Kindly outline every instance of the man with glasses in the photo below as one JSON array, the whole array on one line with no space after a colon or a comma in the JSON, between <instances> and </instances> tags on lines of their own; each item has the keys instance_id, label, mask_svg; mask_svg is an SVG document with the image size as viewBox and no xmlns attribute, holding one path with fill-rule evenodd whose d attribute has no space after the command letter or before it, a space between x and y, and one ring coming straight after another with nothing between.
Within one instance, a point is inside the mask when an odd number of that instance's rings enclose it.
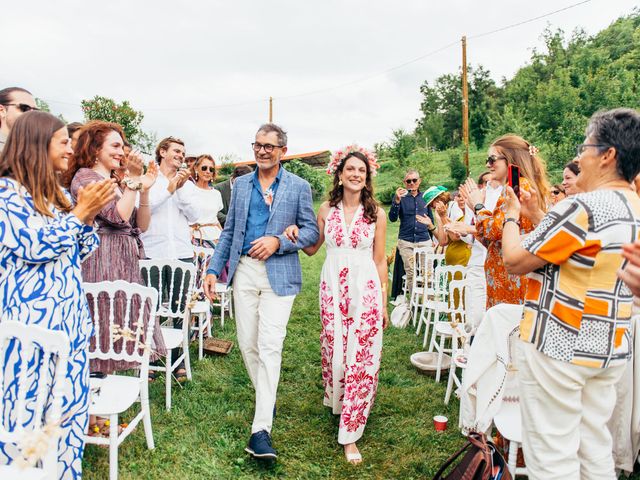
<instances>
[{"instance_id":1,"label":"man with glasses","mask_svg":"<svg viewBox=\"0 0 640 480\"><path fill-rule=\"evenodd\" d=\"M11 87L0 90L0 152L3 150L6 139L14 123L22 114L32 110L37 110L35 100L31 93L25 89L18 87Z\"/></svg>"},{"instance_id":2,"label":"man with glasses","mask_svg":"<svg viewBox=\"0 0 640 480\"><path fill-rule=\"evenodd\" d=\"M275 410L276 395L280 374L281 356L287 325L295 296L300 291L302 278L298 250L316 244L319 233L313 208L310 185L304 180L288 172L281 166L280 161L287 150L287 134L281 127L268 122L259 128L252 145L257 166L255 173L242 176L235 180L225 225L205 278L205 294L211 299L215 298L215 285L224 266L229 261L228 282L233 282L233 294L236 316L238 344L255 391L255 411L249 443L245 450L256 459L274 459L278 457L272 445L270 436ZM282 234L289 225L297 225L299 229L298 239L294 244Z\"/></svg>"},{"instance_id":3,"label":"man with glasses","mask_svg":"<svg viewBox=\"0 0 640 480\"><path fill-rule=\"evenodd\" d=\"M406 275L406 283L410 299L414 272L414 262L413 249L419 247L433 246L432 234L435 230L432 214L423 198L419 188L421 181L419 173L416 169L411 169L404 175L404 186L397 189L388 215L389 221L394 222L400 219L400 224L398 240L398 251L402 259ZM428 216L431 221L431 225L425 225L417 220L417 215Z\"/></svg>"}]
</instances>

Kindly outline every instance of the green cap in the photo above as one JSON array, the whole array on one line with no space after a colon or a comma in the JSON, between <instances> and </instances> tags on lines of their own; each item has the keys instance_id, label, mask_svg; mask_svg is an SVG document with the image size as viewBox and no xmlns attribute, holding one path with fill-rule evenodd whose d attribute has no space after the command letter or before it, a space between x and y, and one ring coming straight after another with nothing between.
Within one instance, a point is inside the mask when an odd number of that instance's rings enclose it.
<instances>
[{"instance_id":1,"label":"green cap","mask_svg":"<svg viewBox=\"0 0 640 480\"><path fill-rule=\"evenodd\" d=\"M423 199L428 206L432 201L442 193L446 192L448 190L442 186L431 186L426 190L422 196Z\"/></svg>"}]
</instances>

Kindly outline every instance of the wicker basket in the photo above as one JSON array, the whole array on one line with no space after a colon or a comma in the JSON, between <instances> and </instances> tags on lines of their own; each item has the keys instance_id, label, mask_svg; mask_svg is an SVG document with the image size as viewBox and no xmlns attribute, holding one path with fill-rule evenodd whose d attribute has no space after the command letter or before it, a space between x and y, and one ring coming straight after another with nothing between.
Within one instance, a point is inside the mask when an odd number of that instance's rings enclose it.
<instances>
[{"instance_id":1,"label":"wicker basket","mask_svg":"<svg viewBox=\"0 0 640 480\"><path fill-rule=\"evenodd\" d=\"M229 340L218 339L210 337L204 341L203 350L204 354L211 355L227 355L231 350L233 346L233 342Z\"/></svg>"}]
</instances>

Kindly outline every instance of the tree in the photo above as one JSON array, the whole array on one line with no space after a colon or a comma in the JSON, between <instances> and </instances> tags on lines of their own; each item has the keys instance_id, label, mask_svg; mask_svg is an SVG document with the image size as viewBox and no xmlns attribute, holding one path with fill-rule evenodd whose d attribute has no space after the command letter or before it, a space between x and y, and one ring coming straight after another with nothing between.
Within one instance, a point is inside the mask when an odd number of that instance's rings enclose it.
<instances>
[{"instance_id":1,"label":"tree","mask_svg":"<svg viewBox=\"0 0 640 480\"><path fill-rule=\"evenodd\" d=\"M144 150L153 150L156 142L156 137L154 133L150 134L143 131L140 126L144 117L143 113L132 108L129 102L126 100L119 104L112 99L100 96L96 96L92 99L88 100L82 100L81 104L85 119L84 121L99 120L116 123L122 126L128 141Z\"/></svg>"}]
</instances>

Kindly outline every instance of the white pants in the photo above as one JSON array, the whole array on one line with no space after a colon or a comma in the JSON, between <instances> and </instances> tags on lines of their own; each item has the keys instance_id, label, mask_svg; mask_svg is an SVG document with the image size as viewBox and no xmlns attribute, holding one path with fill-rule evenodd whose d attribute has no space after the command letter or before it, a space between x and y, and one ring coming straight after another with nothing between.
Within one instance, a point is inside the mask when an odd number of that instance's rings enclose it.
<instances>
[{"instance_id":1,"label":"white pants","mask_svg":"<svg viewBox=\"0 0 640 480\"><path fill-rule=\"evenodd\" d=\"M523 447L529 479L560 480L616 480L612 452L612 438L607 425L616 403L615 385L627 366L623 365L601 369L578 366L553 359L536 350L531 343L519 341L517 357L523 432Z\"/></svg>"},{"instance_id":2,"label":"white pants","mask_svg":"<svg viewBox=\"0 0 640 480\"><path fill-rule=\"evenodd\" d=\"M234 275L233 292L238 343L246 368L255 390L255 412L252 427L252 434L265 429L270 433L273 421L273 413L280 373L282 348L286 333L286 329L295 296L279 296L272 291L267 274L265 262L244 256L241 260Z\"/></svg>"},{"instance_id":3,"label":"white pants","mask_svg":"<svg viewBox=\"0 0 640 480\"><path fill-rule=\"evenodd\" d=\"M465 299L465 305L467 317L475 328L479 326L486 311L486 278L484 264L477 266L469 266L467 270L466 281L467 279L467 289Z\"/></svg>"}]
</instances>

